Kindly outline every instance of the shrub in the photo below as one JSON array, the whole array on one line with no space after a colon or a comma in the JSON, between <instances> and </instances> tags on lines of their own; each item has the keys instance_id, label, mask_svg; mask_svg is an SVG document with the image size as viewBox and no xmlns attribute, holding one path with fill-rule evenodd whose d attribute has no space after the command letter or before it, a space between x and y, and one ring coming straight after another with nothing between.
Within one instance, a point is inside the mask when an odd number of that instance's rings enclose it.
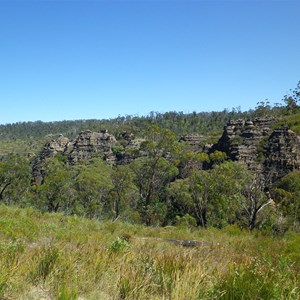
<instances>
[{"instance_id":1,"label":"shrub","mask_svg":"<svg viewBox=\"0 0 300 300\"><path fill-rule=\"evenodd\" d=\"M129 247L129 243L125 238L121 237L117 237L110 245L109 247L109 251L112 253L117 253L126 249Z\"/></svg>"}]
</instances>

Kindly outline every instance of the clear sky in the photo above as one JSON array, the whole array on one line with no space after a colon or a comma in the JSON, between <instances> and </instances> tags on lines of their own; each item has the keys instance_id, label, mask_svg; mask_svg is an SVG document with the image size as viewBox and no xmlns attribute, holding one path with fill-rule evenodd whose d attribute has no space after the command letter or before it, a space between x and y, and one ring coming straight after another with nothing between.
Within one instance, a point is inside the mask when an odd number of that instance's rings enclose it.
<instances>
[{"instance_id":1,"label":"clear sky","mask_svg":"<svg viewBox=\"0 0 300 300\"><path fill-rule=\"evenodd\" d=\"M128 1L124 0L80 1L53 1L0 0L0 124L22 121L47 121L113 118L119 115L145 115L152 111L164 112L175 111L192 112L230 110L239 106L244 110L255 107L257 103L268 98L271 103L279 102L289 90L295 88L300 78L300 1L212 1L168 0Z\"/></svg>"}]
</instances>

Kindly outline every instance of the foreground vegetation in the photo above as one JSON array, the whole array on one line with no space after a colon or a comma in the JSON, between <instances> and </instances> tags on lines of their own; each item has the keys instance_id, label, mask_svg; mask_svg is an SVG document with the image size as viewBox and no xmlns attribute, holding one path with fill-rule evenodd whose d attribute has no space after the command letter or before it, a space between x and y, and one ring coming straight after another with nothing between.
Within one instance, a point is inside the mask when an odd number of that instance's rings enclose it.
<instances>
[{"instance_id":1,"label":"foreground vegetation","mask_svg":"<svg viewBox=\"0 0 300 300\"><path fill-rule=\"evenodd\" d=\"M262 231L253 232L243 231L234 226L228 226L224 229L200 229L188 226L156 228L117 222L102 222L80 218L75 216L67 217L60 214L45 214L33 209L21 209L1 205L0 211L0 297L11 299L165 299L300 299L300 234L289 232L282 236L275 237ZM165 238L197 240L211 242L194 248L187 248L169 243Z\"/></svg>"}]
</instances>

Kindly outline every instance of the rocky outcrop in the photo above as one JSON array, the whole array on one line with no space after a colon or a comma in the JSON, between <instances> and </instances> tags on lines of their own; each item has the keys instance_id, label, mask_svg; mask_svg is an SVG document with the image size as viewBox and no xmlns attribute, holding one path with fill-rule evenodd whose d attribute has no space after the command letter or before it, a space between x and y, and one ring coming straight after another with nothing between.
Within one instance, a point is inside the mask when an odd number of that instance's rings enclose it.
<instances>
[{"instance_id":1,"label":"rocky outcrop","mask_svg":"<svg viewBox=\"0 0 300 300\"><path fill-rule=\"evenodd\" d=\"M261 147L261 143L263 143L265 138L269 136L270 132L272 131L270 127L274 124L275 120L273 119L261 118L257 118L253 120L254 121L249 120L245 122L244 120L230 120L224 128L223 134L217 143L212 147L211 151L219 150L226 153L229 159L240 162L244 164L250 169L254 171L261 170L261 158L262 154Z\"/></svg>"},{"instance_id":2,"label":"rocky outcrop","mask_svg":"<svg viewBox=\"0 0 300 300\"><path fill-rule=\"evenodd\" d=\"M56 155L57 153L61 153L65 151L65 150L68 146L70 141L69 140L68 138L63 136L64 135L59 135L59 137L55 140L53 140L46 144L41 151L39 156L42 160L43 159L46 157L52 157Z\"/></svg>"},{"instance_id":3,"label":"rocky outcrop","mask_svg":"<svg viewBox=\"0 0 300 300\"><path fill-rule=\"evenodd\" d=\"M115 159L115 155L113 153L112 149L116 144L117 142L114 136L110 134L105 130L98 132L92 132L88 130L87 131L81 132L75 140L71 144L70 142L68 146L63 153L68 157L68 163L72 164L76 163L81 160L87 160L99 155L103 157L107 161L110 163L114 163Z\"/></svg>"},{"instance_id":4,"label":"rocky outcrop","mask_svg":"<svg viewBox=\"0 0 300 300\"><path fill-rule=\"evenodd\" d=\"M300 137L296 135L293 131L286 128L280 128L274 130L270 136L265 146L265 159L263 165L263 170L267 177L270 182L273 182L289 173L290 172L296 170L300 170Z\"/></svg>"},{"instance_id":5,"label":"rocky outcrop","mask_svg":"<svg viewBox=\"0 0 300 300\"><path fill-rule=\"evenodd\" d=\"M292 131L287 128L272 129L275 123L275 119L271 118L257 118L249 121L237 120L232 120L228 122L221 137L217 143L211 148L211 152L218 150L226 153L229 159L245 164L247 168L255 172L261 173L265 176L267 183L272 183L290 172L299 168L300 164L300 138Z\"/></svg>"},{"instance_id":6,"label":"rocky outcrop","mask_svg":"<svg viewBox=\"0 0 300 300\"><path fill-rule=\"evenodd\" d=\"M45 165L45 160L60 154L62 155L67 164L73 165L83 160L88 160L94 157L100 157L108 163L112 165L117 164L128 164L135 159L140 156L140 147L142 140L136 139L132 133L124 132L118 137L119 141L111 134L104 130L100 132L93 132L88 130L80 133L75 140L70 141L70 140L62 135L46 144L40 152L32 161L32 176L34 184L40 184L43 182Z\"/></svg>"},{"instance_id":7,"label":"rocky outcrop","mask_svg":"<svg viewBox=\"0 0 300 300\"><path fill-rule=\"evenodd\" d=\"M217 143L217 144L213 145L212 149L211 150L212 152L216 150L218 150L226 153L229 158L233 160L236 160L237 153L236 152L236 147L242 140L241 135L244 125L244 120L230 120L224 128L223 134Z\"/></svg>"},{"instance_id":8,"label":"rocky outcrop","mask_svg":"<svg viewBox=\"0 0 300 300\"><path fill-rule=\"evenodd\" d=\"M64 156L68 164L74 164L82 160L87 160L97 156L101 156L106 161L111 164L115 163L116 159L116 155L113 152L113 148L117 142L114 136L110 134L105 130L98 132L92 132L88 130L80 133L74 141L70 141L69 139L61 135L55 140L53 140L45 145L37 157L32 162L32 176L34 184L41 184L44 177L44 170L45 160L55 156L59 153Z\"/></svg>"}]
</instances>

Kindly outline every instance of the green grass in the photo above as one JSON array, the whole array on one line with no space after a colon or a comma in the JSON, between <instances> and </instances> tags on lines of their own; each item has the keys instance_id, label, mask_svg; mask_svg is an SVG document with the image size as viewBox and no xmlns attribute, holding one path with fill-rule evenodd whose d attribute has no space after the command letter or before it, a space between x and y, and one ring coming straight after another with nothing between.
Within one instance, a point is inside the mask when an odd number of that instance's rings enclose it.
<instances>
[{"instance_id":1,"label":"green grass","mask_svg":"<svg viewBox=\"0 0 300 300\"><path fill-rule=\"evenodd\" d=\"M291 231L283 238L269 236L259 232L249 233L232 226L223 230L211 229L205 230L176 227L155 228L116 222L101 222L75 217L66 217L60 214L44 214L32 209L20 209L12 207L0 206L0 297L7 297L11 299L150 299L170 299L174 300L185 299L300 299L300 235ZM161 238L188 239L211 242L211 244L194 248L185 248L166 242Z\"/></svg>"}]
</instances>

